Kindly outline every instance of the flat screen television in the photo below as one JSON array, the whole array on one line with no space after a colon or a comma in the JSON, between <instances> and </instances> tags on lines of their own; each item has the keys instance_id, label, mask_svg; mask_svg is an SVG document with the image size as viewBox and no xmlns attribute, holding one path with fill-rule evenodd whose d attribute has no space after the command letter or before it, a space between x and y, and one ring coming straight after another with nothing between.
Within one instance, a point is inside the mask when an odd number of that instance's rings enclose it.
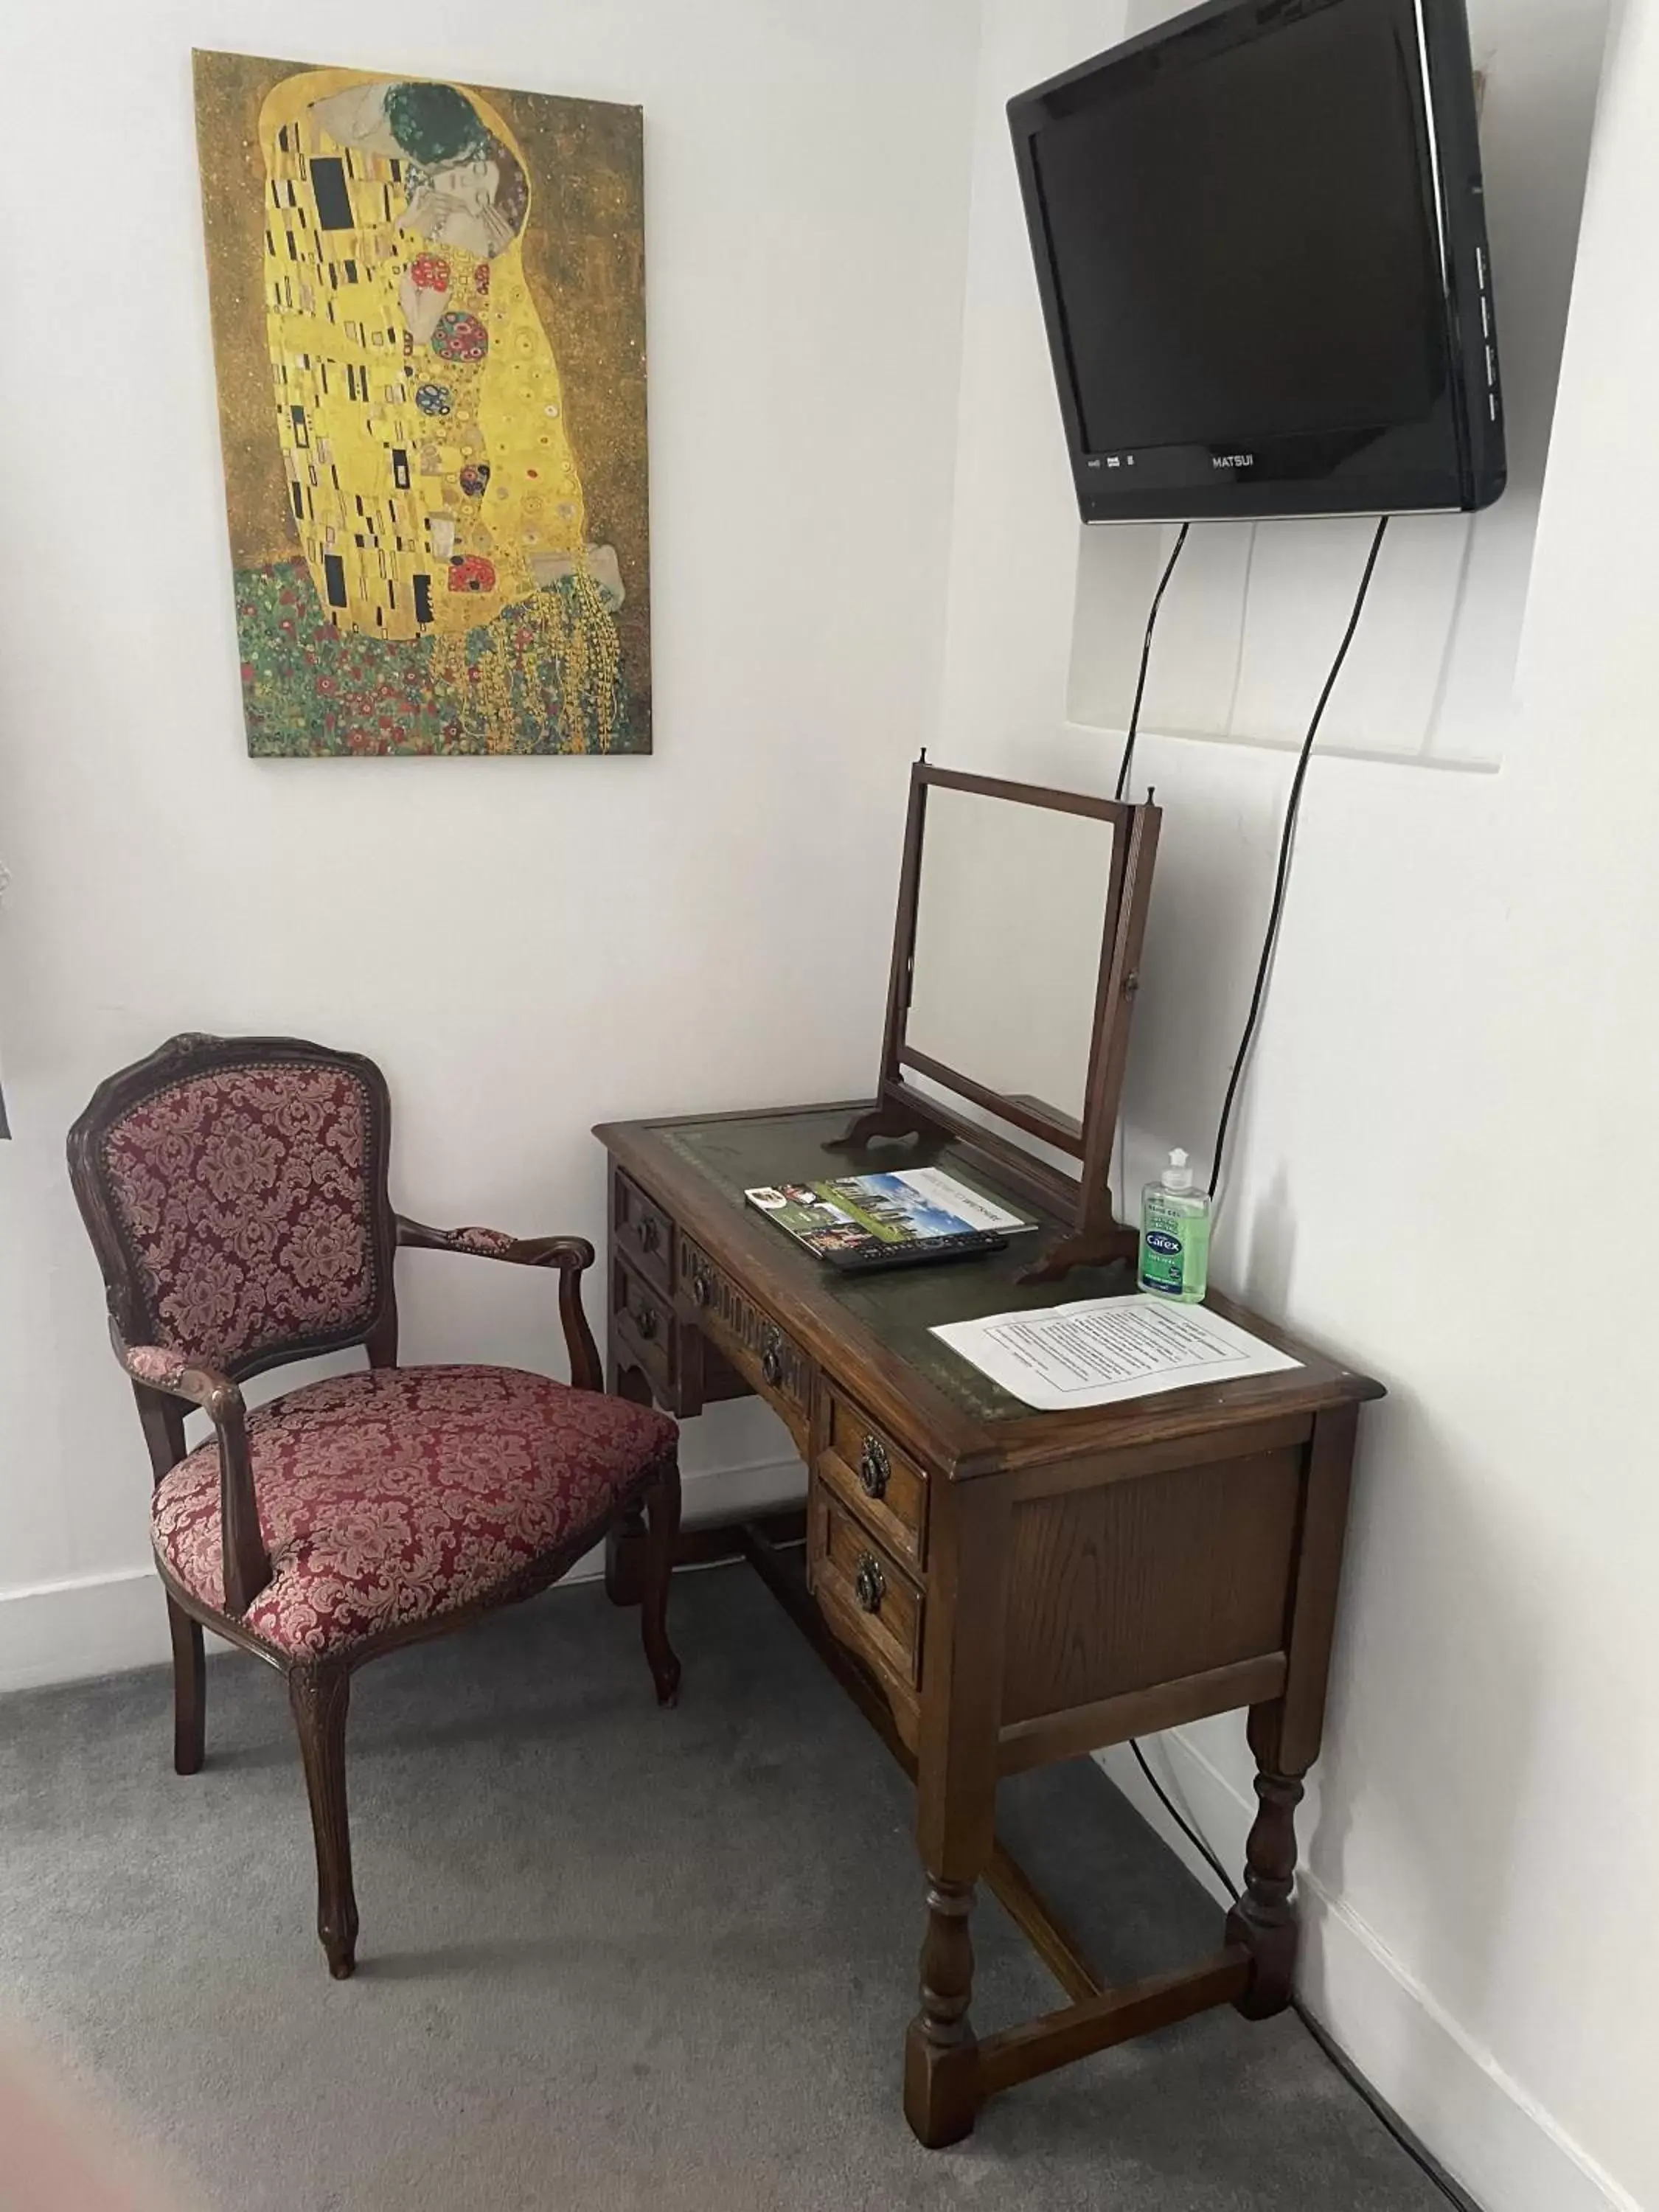
<instances>
[{"instance_id":1,"label":"flat screen television","mask_svg":"<svg viewBox=\"0 0 1659 2212\"><path fill-rule=\"evenodd\" d=\"M1081 511L1087 522L1472 510L1496 501L1505 483L1504 430L1472 66L1463 0L1211 0L1010 101L1010 120Z\"/></svg>"}]
</instances>

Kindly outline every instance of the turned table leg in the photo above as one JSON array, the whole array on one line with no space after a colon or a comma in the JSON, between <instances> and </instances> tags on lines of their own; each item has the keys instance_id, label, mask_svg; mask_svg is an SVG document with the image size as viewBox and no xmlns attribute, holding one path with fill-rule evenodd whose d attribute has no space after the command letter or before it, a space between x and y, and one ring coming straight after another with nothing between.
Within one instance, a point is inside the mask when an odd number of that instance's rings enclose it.
<instances>
[{"instance_id":1,"label":"turned table leg","mask_svg":"<svg viewBox=\"0 0 1659 2212\"><path fill-rule=\"evenodd\" d=\"M1265 2019L1284 2009L1291 2001L1298 1940L1297 1914L1293 1894L1297 1849L1294 1816L1304 1795L1303 1773L1280 1771L1277 1705L1252 1709L1249 1738L1259 1765L1255 1784L1259 1807L1247 1841L1244 1890L1227 1917L1227 1940L1244 1942L1253 1953L1254 1969L1249 1984L1236 2001L1238 2010L1249 2019Z\"/></svg>"},{"instance_id":2,"label":"turned table leg","mask_svg":"<svg viewBox=\"0 0 1659 2212\"><path fill-rule=\"evenodd\" d=\"M927 1918L921 1956L920 2008L906 2035L903 2098L906 2118L921 2143L932 2149L958 2142L971 2132L983 2094L977 2042L969 2018L975 1964L969 1923L976 1881L986 1873L994 1846L997 1748L1006 1608L1008 1500L1001 1485L956 1485L934 1501L930 1593L922 1671L931 1690L924 1706L918 1762L918 1845L926 1873Z\"/></svg>"},{"instance_id":3,"label":"turned table leg","mask_svg":"<svg viewBox=\"0 0 1659 2212\"><path fill-rule=\"evenodd\" d=\"M907 2032L903 2104L909 2125L926 2148L940 2148L963 2139L973 2129L977 2108L976 2040L968 2019L975 1963L969 1923L975 1893L972 1882L951 1882L929 1876L927 1892L927 1921L921 1956L921 2009Z\"/></svg>"},{"instance_id":4,"label":"turned table leg","mask_svg":"<svg viewBox=\"0 0 1659 2212\"><path fill-rule=\"evenodd\" d=\"M1257 1813L1247 1844L1244 1892L1227 1918L1228 1938L1248 1945L1255 1961L1250 1983L1236 2002L1244 2016L1261 2020L1283 2010L1291 2000L1298 1937L1294 1881L1297 1853L1295 1819L1306 1774L1320 1751L1358 1406L1346 1403L1317 1415L1306 1461L1302 1528L1287 1641L1287 1674L1282 1696L1250 1710L1247 1737L1256 1764Z\"/></svg>"}]
</instances>

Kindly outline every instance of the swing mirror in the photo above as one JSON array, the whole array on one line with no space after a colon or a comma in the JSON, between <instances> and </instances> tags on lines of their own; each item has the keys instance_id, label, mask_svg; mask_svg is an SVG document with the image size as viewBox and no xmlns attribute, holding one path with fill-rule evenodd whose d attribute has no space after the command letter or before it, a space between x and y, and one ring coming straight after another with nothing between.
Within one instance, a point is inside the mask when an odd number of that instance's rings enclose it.
<instances>
[{"instance_id":1,"label":"swing mirror","mask_svg":"<svg viewBox=\"0 0 1659 2212\"><path fill-rule=\"evenodd\" d=\"M848 1137L921 1136L939 1130L969 1140L994 1160L1006 1180L1066 1224L1040 1273L1131 1255L1134 1239L1114 1220L1109 1172L1159 817L1158 811L1040 787L961 774L917 763L912 778L884 1042L880 1104Z\"/></svg>"}]
</instances>

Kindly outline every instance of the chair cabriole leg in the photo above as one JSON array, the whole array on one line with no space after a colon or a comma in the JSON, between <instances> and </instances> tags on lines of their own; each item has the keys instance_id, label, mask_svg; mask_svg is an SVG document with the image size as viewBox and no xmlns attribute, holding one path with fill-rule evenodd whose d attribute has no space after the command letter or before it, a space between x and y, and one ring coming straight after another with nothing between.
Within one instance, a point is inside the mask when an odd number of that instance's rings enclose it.
<instances>
[{"instance_id":1,"label":"chair cabriole leg","mask_svg":"<svg viewBox=\"0 0 1659 2212\"><path fill-rule=\"evenodd\" d=\"M204 1765L205 1735L205 1670L203 1627L168 1595L167 1600L173 1656L173 1760L175 1771L182 1776L197 1774Z\"/></svg>"},{"instance_id":2,"label":"chair cabriole leg","mask_svg":"<svg viewBox=\"0 0 1659 2212\"><path fill-rule=\"evenodd\" d=\"M349 1692L349 1669L337 1661L295 1666L288 1675L289 1696L298 1735L313 1821L318 1876L318 1929L333 1978L348 1978L355 1970L358 1915L353 1890L345 1774L345 1732Z\"/></svg>"},{"instance_id":3,"label":"chair cabriole leg","mask_svg":"<svg viewBox=\"0 0 1659 2212\"><path fill-rule=\"evenodd\" d=\"M681 1666L665 1632L667 1604L681 1510L680 1481L677 1459L671 1456L645 1498L648 1526L641 1610L642 1640L660 1706L675 1705L681 1676Z\"/></svg>"}]
</instances>

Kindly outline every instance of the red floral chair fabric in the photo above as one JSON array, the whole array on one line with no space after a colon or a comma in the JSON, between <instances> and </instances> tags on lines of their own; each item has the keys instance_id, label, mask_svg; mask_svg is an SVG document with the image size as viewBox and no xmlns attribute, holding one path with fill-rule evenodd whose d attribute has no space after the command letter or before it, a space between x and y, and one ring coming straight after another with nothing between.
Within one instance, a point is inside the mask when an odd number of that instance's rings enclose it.
<instances>
[{"instance_id":1,"label":"red floral chair fabric","mask_svg":"<svg viewBox=\"0 0 1659 2212\"><path fill-rule=\"evenodd\" d=\"M674 1447L674 1424L654 1411L514 1370L484 1366L424 1366L337 1376L286 1395L250 1414L246 1429L262 1527L273 1576L241 1617L243 1627L275 1651L297 1658L342 1653L368 1638L469 1606L589 1528L602 1534L619 1497ZM216 1609L223 1606L219 1449L210 1442L173 1467L154 1492L153 1521L157 1555L185 1589Z\"/></svg>"},{"instance_id":2,"label":"red floral chair fabric","mask_svg":"<svg viewBox=\"0 0 1659 2212\"><path fill-rule=\"evenodd\" d=\"M294 1039L182 1036L105 1081L69 1134L70 1177L103 1273L114 1346L137 1399L154 1472L153 1534L173 1642L175 1767L194 1774L205 1758L204 1628L257 1653L285 1674L307 1780L318 1860L318 1928L334 1976L353 1972L358 1923L346 1816L345 1728L351 1672L385 1649L458 1626L475 1611L526 1596L556 1581L599 1538L645 1534L641 1632L659 1703L673 1702L681 1673L665 1624L679 1504L675 1424L653 1410L603 1395L598 1352L581 1308L580 1278L595 1253L580 1237L518 1238L491 1228L434 1229L393 1212L388 1194L390 1105L384 1078L370 1060ZM399 1247L514 1265L554 1278L571 1382L495 1366L398 1367L393 1259ZM248 1412L240 1382L280 1363L351 1345L365 1346L369 1370L312 1384ZM209 1414L213 1440L186 1450L186 1407ZM634 1577L607 1577L618 1596Z\"/></svg>"},{"instance_id":3,"label":"red floral chair fabric","mask_svg":"<svg viewBox=\"0 0 1659 2212\"><path fill-rule=\"evenodd\" d=\"M194 1073L162 1087L125 1114L103 1136L102 1164L140 1283L148 1320L143 1340L186 1352L194 1362L219 1369L285 1340L339 1334L367 1325L377 1304L368 1148L371 1103L362 1080L340 1066L253 1066Z\"/></svg>"}]
</instances>

